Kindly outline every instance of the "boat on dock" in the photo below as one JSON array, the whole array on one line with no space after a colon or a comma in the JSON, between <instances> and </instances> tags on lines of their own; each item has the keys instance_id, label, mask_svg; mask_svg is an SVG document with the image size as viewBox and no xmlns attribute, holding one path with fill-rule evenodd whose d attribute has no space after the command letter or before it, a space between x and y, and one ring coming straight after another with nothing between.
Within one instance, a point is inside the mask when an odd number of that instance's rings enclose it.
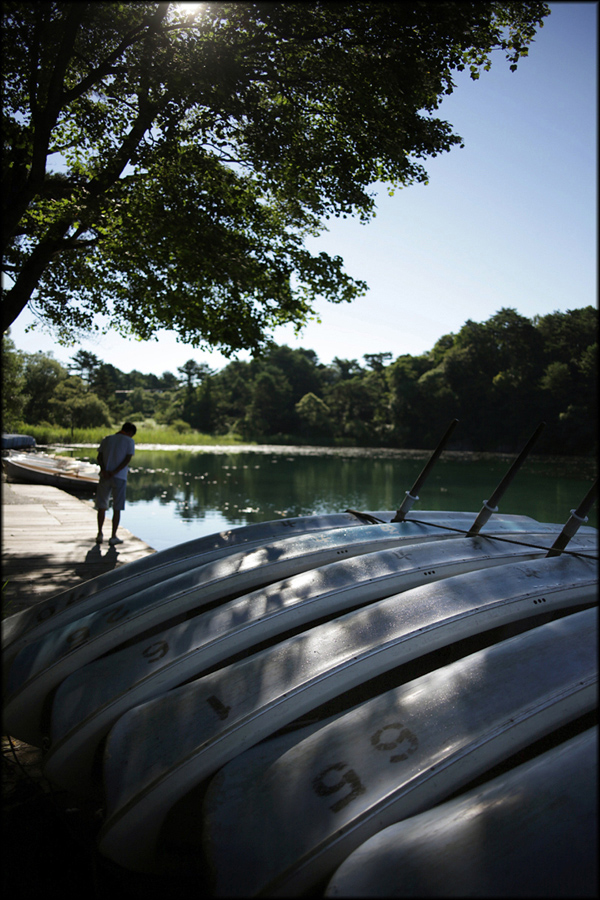
<instances>
[{"instance_id":1,"label":"boat on dock","mask_svg":"<svg viewBox=\"0 0 600 900\"><path fill-rule=\"evenodd\" d=\"M334 558L369 552L377 538L398 544L408 544L466 536L473 521L472 513L420 511L418 520L405 520L400 527L392 521L395 511L359 512L347 511L338 514L297 517L254 524L192 540L132 562L124 569L113 570L38 603L32 608L21 611L3 622L3 663L5 676L15 654L27 644L52 630L151 588L155 595L162 595L166 582L177 576L183 576L210 563L224 562L239 554L243 571L275 563L281 576L284 564L289 567L290 556L298 561L300 547L312 548L310 552L326 553L325 545L329 546ZM556 535L562 526L539 523L529 516L499 514L483 531L524 540L533 531ZM595 529L586 532L585 527L581 534L594 535ZM346 533L340 538L338 533L342 528ZM313 555L313 564L318 566L317 557ZM374 527L388 525L388 530ZM321 564L326 560L320 555Z\"/></svg>"},{"instance_id":2,"label":"boat on dock","mask_svg":"<svg viewBox=\"0 0 600 900\"><path fill-rule=\"evenodd\" d=\"M1 447L4 456L4 451L11 451L22 450L26 448L34 448L36 445L36 441L33 436L17 434L9 434L3 433L1 436Z\"/></svg>"},{"instance_id":3,"label":"boat on dock","mask_svg":"<svg viewBox=\"0 0 600 900\"><path fill-rule=\"evenodd\" d=\"M92 767L98 746L123 713L200 675L243 651L308 626L318 620L368 605L374 617L379 614L373 602L408 591L405 603L415 602L409 590L418 585L432 584L453 575L484 569L520 559L527 560L541 557L544 551L526 546L519 548L479 537L410 547L410 551L379 551L352 560L336 562L245 595L161 631L158 642L155 635L77 668L68 658L74 673L66 678L55 678L51 717L50 751L45 762L46 775L63 787L83 793L93 788ZM37 705L28 695L36 683L32 678L19 694L19 705L31 712L36 705L41 722L52 686L45 671L41 676L45 686L37 695ZM571 600L585 602L596 588L592 572L590 586L573 595ZM593 546L585 540L579 546L589 550Z\"/></svg>"},{"instance_id":4,"label":"boat on dock","mask_svg":"<svg viewBox=\"0 0 600 900\"><path fill-rule=\"evenodd\" d=\"M463 798L494 815L494 799L517 784L524 753L554 772L546 752L589 731L597 700L598 534L585 517L595 497L595 484L563 525L499 512L497 504L527 453L523 452L479 512L414 511L420 489L450 430L397 510L342 512L262 523L204 537L152 555L77 586L3 621L4 732L43 749L43 770L48 781L103 809L97 851L112 864L137 873L168 872L187 866L212 872L204 892L213 896L335 895L346 864L385 828L415 823L414 835L422 815L444 824L449 805ZM581 785L570 793L572 805L580 802Z\"/></svg>"},{"instance_id":5,"label":"boat on dock","mask_svg":"<svg viewBox=\"0 0 600 900\"><path fill-rule=\"evenodd\" d=\"M10 450L2 459L2 464L8 481L15 483L29 483L52 486L75 492L94 492L98 484L100 469L98 465L64 457L38 452L19 452Z\"/></svg>"},{"instance_id":6,"label":"boat on dock","mask_svg":"<svg viewBox=\"0 0 600 900\"><path fill-rule=\"evenodd\" d=\"M207 789L202 816L205 847L215 876L215 896L300 896L326 878L362 843L388 825L436 806L451 793L555 728L595 708L597 675L595 648L597 637L597 610L591 609L551 622L489 646L369 700L280 753L275 746L262 756L242 754L219 771ZM227 858L236 859L236 865L227 865ZM430 830L437 834L435 821Z\"/></svg>"},{"instance_id":7,"label":"boat on dock","mask_svg":"<svg viewBox=\"0 0 600 900\"><path fill-rule=\"evenodd\" d=\"M130 592L109 604L93 610L61 626L58 616L51 632L29 642L13 657L6 682L5 723L22 739L37 746L43 739L42 715L48 695L69 675L106 653L114 651L125 642L161 628L164 642L182 646L186 642L181 633L205 628L207 635L219 635L217 655L207 657L213 663L270 636L322 616L377 599L403 589L436 580L449 574L499 564L524 556L532 558L546 554L552 545L547 533L508 531L515 543L487 541L482 534L461 540L454 532L443 531L443 540L433 540L433 532L415 533L408 523L400 523L298 537L275 543L194 568L136 593ZM241 632L247 643L241 644L240 627L234 627L239 646L230 646L222 637L228 621L247 625ZM589 535L583 536L581 550L593 549ZM261 622L252 630L248 621L258 615ZM195 630L196 617L206 609L207 613ZM560 528L556 526L549 536L557 538ZM197 652L193 657L198 667L202 656ZM263 588L262 593L249 594L254 588ZM541 544L528 547L539 536ZM519 534L527 546L516 543ZM505 529L488 533L506 535ZM216 641L207 639L213 650Z\"/></svg>"},{"instance_id":8,"label":"boat on dock","mask_svg":"<svg viewBox=\"0 0 600 900\"><path fill-rule=\"evenodd\" d=\"M598 825L597 790L598 726L587 730L457 798L383 829L352 853L338 869L326 888L325 897L481 897L492 896L515 897L598 896ZM485 843L477 837L486 834Z\"/></svg>"}]
</instances>

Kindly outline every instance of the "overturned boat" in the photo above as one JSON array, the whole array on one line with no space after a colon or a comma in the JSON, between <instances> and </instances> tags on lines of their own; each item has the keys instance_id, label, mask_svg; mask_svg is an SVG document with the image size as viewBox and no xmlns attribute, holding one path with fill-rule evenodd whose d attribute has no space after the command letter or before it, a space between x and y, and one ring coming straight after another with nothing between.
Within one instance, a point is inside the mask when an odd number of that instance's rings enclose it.
<instances>
[{"instance_id":1,"label":"overturned boat","mask_svg":"<svg viewBox=\"0 0 600 900\"><path fill-rule=\"evenodd\" d=\"M499 513L498 502L533 444L526 447L479 513L412 511L420 487L448 438L450 428L398 511L340 512L247 526L159 552L43 602L3 622L4 732L44 749L44 773L51 782L103 808L98 852L116 866L136 872L210 871L205 890L214 896L336 894L346 878L344 864L385 829L426 815L441 822L450 799L465 796L507 771L492 790L509 792L522 782L513 775L526 753L553 772L552 750L590 730L597 700L597 530L586 525L595 485L563 525ZM578 869L586 885L595 879L591 854L579 853ZM576 799L594 784L594 766L577 780ZM465 848L465 861L487 848ZM374 889L393 893L383 878Z\"/></svg>"}]
</instances>

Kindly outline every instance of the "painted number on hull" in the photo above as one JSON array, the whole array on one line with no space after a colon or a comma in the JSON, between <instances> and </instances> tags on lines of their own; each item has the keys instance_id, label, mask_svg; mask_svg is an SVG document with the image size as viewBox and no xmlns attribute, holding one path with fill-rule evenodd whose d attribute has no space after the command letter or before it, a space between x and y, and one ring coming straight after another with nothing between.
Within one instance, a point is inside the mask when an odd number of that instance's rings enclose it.
<instances>
[{"instance_id":1,"label":"painted number on hull","mask_svg":"<svg viewBox=\"0 0 600 900\"><path fill-rule=\"evenodd\" d=\"M121 604L114 608L105 616L106 622L111 624L119 621L128 616L129 612L125 606Z\"/></svg>"},{"instance_id":2,"label":"painted number on hull","mask_svg":"<svg viewBox=\"0 0 600 900\"><path fill-rule=\"evenodd\" d=\"M375 749L385 752L394 751L397 747L401 747L401 752L394 754L390 756L390 762L394 763L405 760L417 750L418 746L418 740L415 734L407 728L401 723L392 723L384 726L375 733L371 738L371 742Z\"/></svg>"},{"instance_id":3,"label":"painted number on hull","mask_svg":"<svg viewBox=\"0 0 600 900\"><path fill-rule=\"evenodd\" d=\"M225 706L221 700L217 697L213 695L207 698L207 702L213 710L221 720L225 720L227 718L231 708L230 706Z\"/></svg>"},{"instance_id":4,"label":"painted number on hull","mask_svg":"<svg viewBox=\"0 0 600 900\"><path fill-rule=\"evenodd\" d=\"M347 763L339 762L328 767L313 780L313 788L318 796L328 796L344 789L348 791L330 806L332 811L339 812L358 796L365 792L365 788L354 770L348 767ZM343 772L341 777L336 774Z\"/></svg>"},{"instance_id":5,"label":"painted number on hull","mask_svg":"<svg viewBox=\"0 0 600 900\"><path fill-rule=\"evenodd\" d=\"M74 631L67 635L66 642L70 651L80 646L88 640L90 636L90 632L88 627L81 627L74 630Z\"/></svg>"},{"instance_id":6,"label":"painted number on hull","mask_svg":"<svg viewBox=\"0 0 600 900\"><path fill-rule=\"evenodd\" d=\"M339 812L360 795L364 793L366 789L356 771L345 762L338 762L329 766L320 773L312 782L313 789L318 796L325 797L344 791L343 795L337 798L330 808L333 812ZM388 762L395 763L404 761L418 749L419 742L417 736L400 722L385 724L370 737L371 746L377 751L390 754Z\"/></svg>"},{"instance_id":7,"label":"painted number on hull","mask_svg":"<svg viewBox=\"0 0 600 900\"><path fill-rule=\"evenodd\" d=\"M164 657L168 651L169 647L168 643L163 640L159 640L143 649L142 656L146 658L150 664L157 661Z\"/></svg>"}]
</instances>

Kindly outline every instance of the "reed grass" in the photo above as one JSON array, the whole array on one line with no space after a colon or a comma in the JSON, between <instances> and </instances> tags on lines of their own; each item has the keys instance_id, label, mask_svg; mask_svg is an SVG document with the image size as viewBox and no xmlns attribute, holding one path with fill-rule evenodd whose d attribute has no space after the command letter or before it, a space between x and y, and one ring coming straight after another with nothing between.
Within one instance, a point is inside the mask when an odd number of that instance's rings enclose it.
<instances>
[{"instance_id":1,"label":"reed grass","mask_svg":"<svg viewBox=\"0 0 600 900\"><path fill-rule=\"evenodd\" d=\"M135 438L136 443L141 444L150 443L154 444L195 446L214 445L234 445L248 442L235 433L220 435L204 434L192 429L182 430L166 425L161 425L150 420L142 423L136 423L138 429ZM33 426L22 422L17 432L34 437L37 445L84 444L98 445L106 435L118 431L123 423L119 422L110 427L80 428L63 428L45 423Z\"/></svg>"}]
</instances>

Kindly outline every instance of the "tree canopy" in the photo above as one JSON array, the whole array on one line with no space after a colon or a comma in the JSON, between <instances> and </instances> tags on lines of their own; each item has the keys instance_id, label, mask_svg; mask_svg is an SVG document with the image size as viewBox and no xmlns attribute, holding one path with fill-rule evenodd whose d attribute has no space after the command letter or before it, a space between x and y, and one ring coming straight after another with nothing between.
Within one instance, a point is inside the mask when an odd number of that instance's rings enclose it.
<instances>
[{"instance_id":1,"label":"tree canopy","mask_svg":"<svg viewBox=\"0 0 600 900\"><path fill-rule=\"evenodd\" d=\"M140 2L7 2L3 4L3 267L13 286L3 291L3 332L30 302L63 342L96 327L97 315L110 316L111 327L146 341L162 328L175 329L183 343L229 352L263 347L275 326L289 322L300 328L311 316L315 298L349 302L367 288L344 272L342 258L305 250L305 237L319 233L329 216L357 215L366 223L374 212L374 184L400 187L428 179L422 161L462 143L449 124L434 115L441 99L453 90L453 73L469 67L473 78L490 66L493 50L500 50L514 70L550 9L542 2L292 3L208 2L189 12L183 4Z\"/></svg>"}]
</instances>

